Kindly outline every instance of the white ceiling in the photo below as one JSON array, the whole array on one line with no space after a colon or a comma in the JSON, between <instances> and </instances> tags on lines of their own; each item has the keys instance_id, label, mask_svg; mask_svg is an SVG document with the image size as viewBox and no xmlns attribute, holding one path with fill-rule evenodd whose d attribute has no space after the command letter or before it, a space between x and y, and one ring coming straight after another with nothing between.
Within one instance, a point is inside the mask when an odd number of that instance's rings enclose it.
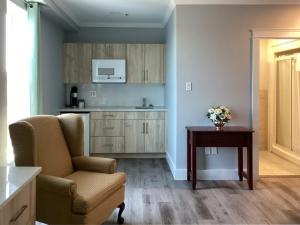
<instances>
[{"instance_id":1,"label":"white ceiling","mask_svg":"<svg viewBox=\"0 0 300 225\"><path fill-rule=\"evenodd\" d=\"M172 0L51 0L79 26L86 27L163 27L166 19L167 19L173 8L172 4Z\"/></svg>"},{"instance_id":2,"label":"white ceiling","mask_svg":"<svg viewBox=\"0 0 300 225\"><path fill-rule=\"evenodd\" d=\"M232 4L254 5L252 4L261 5L266 5L274 4L278 5L289 4L300 4L300 0L43 0L53 9L70 24L71 23L73 27L164 27L175 5L210 4L227 4L234 5Z\"/></svg>"}]
</instances>

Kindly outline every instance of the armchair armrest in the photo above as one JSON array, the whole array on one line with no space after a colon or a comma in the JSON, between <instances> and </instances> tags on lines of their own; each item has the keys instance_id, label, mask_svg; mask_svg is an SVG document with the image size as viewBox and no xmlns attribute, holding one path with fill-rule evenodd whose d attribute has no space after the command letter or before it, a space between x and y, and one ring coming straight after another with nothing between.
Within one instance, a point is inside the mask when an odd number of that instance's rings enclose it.
<instances>
[{"instance_id":1,"label":"armchair armrest","mask_svg":"<svg viewBox=\"0 0 300 225\"><path fill-rule=\"evenodd\" d=\"M37 175L36 184L36 214L37 220L48 224L69 224L72 218L72 207L73 203L76 198L80 197L77 193L77 186L75 182L71 180L63 178L43 174Z\"/></svg>"},{"instance_id":2,"label":"armchair armrest","mask_svg":"<svg viewBox=\"0 0 300 225\"><path fill-rule=\"evenodd\" d=\"M115 159L104 158L96 157L88 157L81 156L77 157L73 157L72 159L75 170L83 170L92 171L110 174L114 173L116 168L116 163Z\"/></svg>"},{"instance_id":3,"label":"armchair armrest","mask_svg":"<svg viewBox=\"0 0 300 225\"><path fill-rule=\"evenodd\" d=\"M59 177L52 176L43 174L39 174L37 178L37 189L39 190L43 190L43 191L62 196L73 196L75 197L77 193L77 186L75 182L71 180Z\"/></svg>"}]
</instances>

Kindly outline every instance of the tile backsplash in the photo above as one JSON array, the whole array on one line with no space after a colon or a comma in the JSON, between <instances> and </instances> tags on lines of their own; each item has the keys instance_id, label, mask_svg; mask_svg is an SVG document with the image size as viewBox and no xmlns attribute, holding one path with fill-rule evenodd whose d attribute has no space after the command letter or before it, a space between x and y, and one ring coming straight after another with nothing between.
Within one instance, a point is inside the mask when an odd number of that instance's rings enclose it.
<instances>
[{"instance_id":1,"label":"tile backsplash","mask_svg":"<svg viewBox=\"0 0 300 225\"><path fill-rule=\"evenodd\" d=\"M142 98L145 97L147 98L147 104L152 104L155 106L164 106L165 104L164 100L165 100L165 85L157 85L129 84L90 84L72 85L68 84L65 85L66 93L66 105L68 105L70 100L70 90L72 86L77 86L79 99L84 99L85 101L86 107L109 106L135 106L142 105ZM96 97L91 97L91 92L96 91Z\"/></svg>"}]
</instances>

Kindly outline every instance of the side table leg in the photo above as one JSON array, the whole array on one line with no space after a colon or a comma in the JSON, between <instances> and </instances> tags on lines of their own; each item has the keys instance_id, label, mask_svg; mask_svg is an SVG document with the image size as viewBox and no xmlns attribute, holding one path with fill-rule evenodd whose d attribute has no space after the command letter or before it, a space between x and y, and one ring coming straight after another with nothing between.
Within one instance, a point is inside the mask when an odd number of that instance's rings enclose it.
<instances>
[{"instance_id":1,"label":"side table leg","mask_svg":"<svg viewBox=\"0 0 300 225\"><path fill-rule=\"evenodd\" d=\"M192 163L191 161L192 171L191 170L192 174L192 189L195 190L196 188L197 175L196 170L197 170L196 161L197 154L196 153L196 149L193 139L193 135L192 133L191 140L191 159Z\"/></svg>"},{"instance_id":2,"label":"side table leg","mask_svg":"<svg viewBox=\"0 0 300 225\"><path fill-rule=\"evenodd\" d=\"M191 169L191 153L190 138L190 133L191 132L187 131L187 180L190 181L191 179L190 175Z\"/></svg>"},{"instance_id":3,"label":"side table leg","mask_svg":"<svg viewBox=\"0 0 300 225\"><path fill-rule=\"evenodd\" d=\"M253 190L253 155L252 138L252 134L251 134L248 141L247 154L247 165L248 185L250 190Z\"/></svg>"},{"instance_id":4,"label":"side table leg","mask_svg":"<svg viewBox=\"0 0 300 225\"><path fill-rule=\"evenodd\" d=\"M242 181L243 181L243 149L244 148L240 147L238 149L238 172L239 180Z\"/></svg>"}]
</instances>

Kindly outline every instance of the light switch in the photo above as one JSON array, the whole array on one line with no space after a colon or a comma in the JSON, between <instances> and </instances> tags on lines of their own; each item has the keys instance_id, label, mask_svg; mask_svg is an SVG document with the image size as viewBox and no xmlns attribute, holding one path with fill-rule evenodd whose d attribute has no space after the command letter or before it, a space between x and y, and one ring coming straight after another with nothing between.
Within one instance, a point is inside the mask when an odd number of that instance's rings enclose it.
<instances>
[{"instance_id":1,"label":"light switch","mask_svg":"<svg viewBox=\"0 0 300 225\"><path fill-rule=\"evenodd\" d=\"M186 91L192 91L192 82L186 82Z\"/></svg>"}]
</instances>

